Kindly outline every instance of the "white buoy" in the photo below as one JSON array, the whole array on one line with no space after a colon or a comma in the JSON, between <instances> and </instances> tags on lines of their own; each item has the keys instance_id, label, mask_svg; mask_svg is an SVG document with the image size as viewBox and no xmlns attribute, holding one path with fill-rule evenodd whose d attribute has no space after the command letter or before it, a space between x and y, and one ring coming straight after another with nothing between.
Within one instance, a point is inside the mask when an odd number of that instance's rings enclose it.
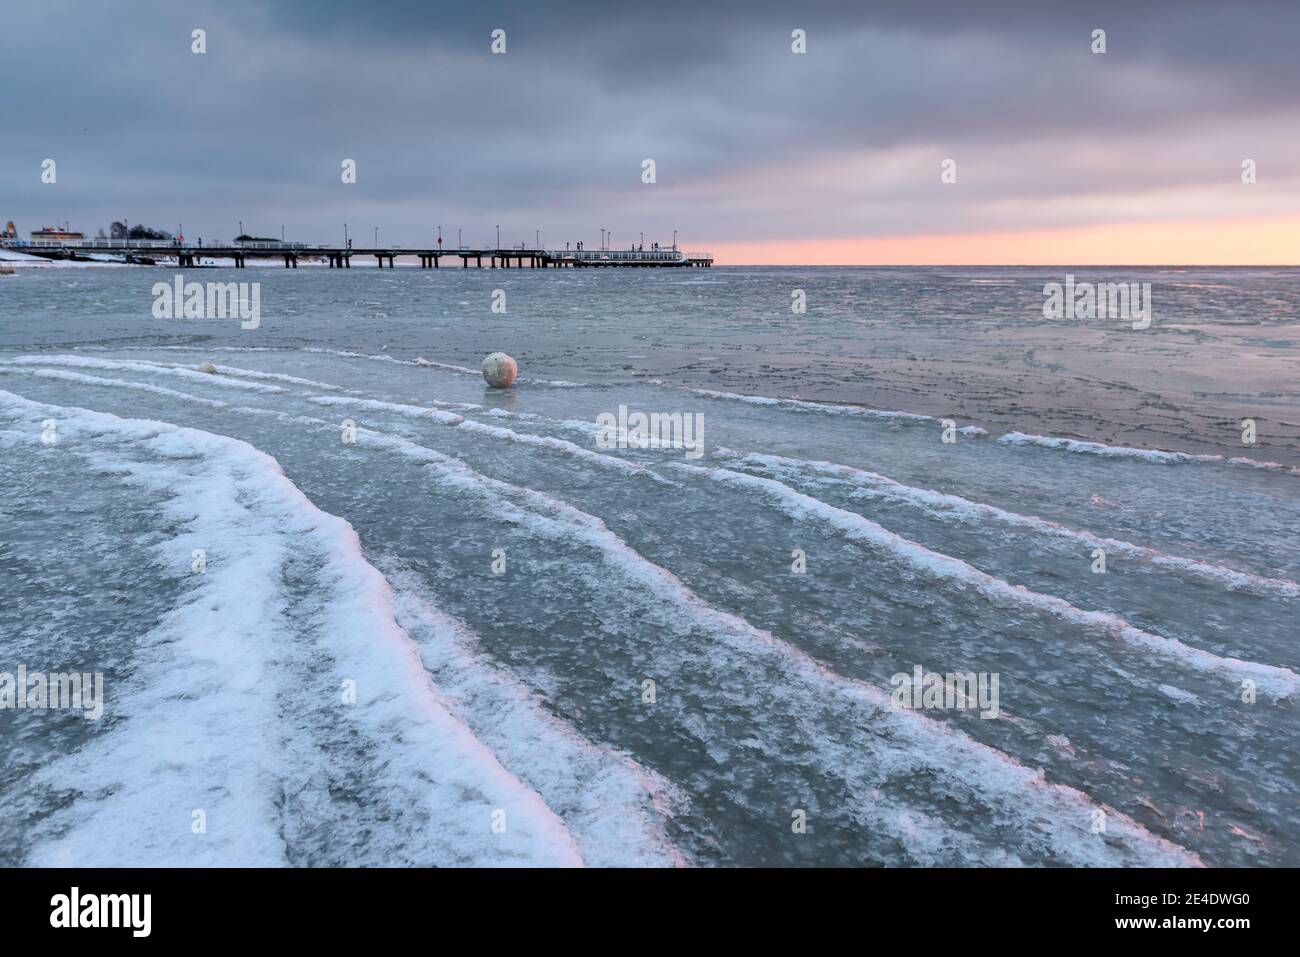
<instances>
[{"instance_id":1,"label":"white buoy","mask_svg":"<svg viewBox=\"0 0 1300 957\"><path fill-rule=\"evenodd\" d=\"M482 373L489 386L496 388L507 388L516 380L518 370L516 361L510 356L502 352L494 352L484 359L482 365Z\"/></svg>"},{"instance_id":2,"label":"white buoy","mask_svg":"<svg viewBox=\"0 0 1300 957\"><path fill-rule=\"evenodd\" d=\"M210 374L218 374L218 370L216 366L209 362L203 362L197 367L197 371Z\"/></svg>"}]
</instances>

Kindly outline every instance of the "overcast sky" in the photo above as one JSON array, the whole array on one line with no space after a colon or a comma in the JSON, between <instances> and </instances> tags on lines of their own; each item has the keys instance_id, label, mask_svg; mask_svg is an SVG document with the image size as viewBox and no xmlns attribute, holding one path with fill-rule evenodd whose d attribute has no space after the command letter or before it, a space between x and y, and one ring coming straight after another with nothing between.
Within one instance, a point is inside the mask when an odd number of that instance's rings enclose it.
<instances>
[{"instance_id":1,"label":"overcast sky","mask_svg":"<svg viewBox=\"0 0 1300 957\"><path fill-rule=\"evenodd\" d=\"M1036 261L1047 253L1093 261L1297 262L1300 235L1300 3L1091 2L741 3L704 2L497 3L192 0L185 2L0 1L0 220L15 219L21 233L58 221L90 233L122 217L213 241L246 232L314 241L342 240L344 221L354 236L408 244L430 242L439 223L447 242L492 243L499 222L503 244L584 240L594 247L607 226L617 247L644 237L712 251L732 262ZM1256 160L1258 183L1240 182L1244 159ZM357 183L340 182L343 160L356 160ZM506 54L491 53L491 32L506 30ZM206 30L206 54L191 53L193 30ZM794 29L806 30L807 53L790 51ZM41 163L57 162L57 183L41 183ZM1106 53L1092 53L1092 30L1106 30ZM940 182L944 159L956 162L956 183ZM641 182L646 158L655 160L657 183Z\"/></svg>"}]
</instances>

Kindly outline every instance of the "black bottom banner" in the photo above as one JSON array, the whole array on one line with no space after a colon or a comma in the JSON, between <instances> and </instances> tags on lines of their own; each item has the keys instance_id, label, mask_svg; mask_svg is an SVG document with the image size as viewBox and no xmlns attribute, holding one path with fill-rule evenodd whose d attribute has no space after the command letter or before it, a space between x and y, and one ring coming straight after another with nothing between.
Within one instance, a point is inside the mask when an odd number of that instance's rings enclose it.
<instances>
[{"instance_id":1,"label":"black bottom banner","mask_svg":"<svg viewBox=\"0 0 1300 957\"><path fill-rule=\"evenodd\" d=\"M554 932L562 919L572 934L574 922L617 923L654 936L656 923L691 921L734 939L749 930L767 935L788 922L787 932L800 936L843 934L847 918L858 934L906 929L974 942L966 932L1047 933L1064 940L1115 939L1186 941L1195 935L1229 948L1260 931L1281 933L1295 918L1282 916L1295 884L1295 870L709 870L689 871L355 870L50 870L0 870L0 922L7 942L78 934L78 944L107 939L213 944L272 940L337 945L415 926L470 929L486 922L494 940L505 930L536 942Z\"/></svg>"}]
</instances>

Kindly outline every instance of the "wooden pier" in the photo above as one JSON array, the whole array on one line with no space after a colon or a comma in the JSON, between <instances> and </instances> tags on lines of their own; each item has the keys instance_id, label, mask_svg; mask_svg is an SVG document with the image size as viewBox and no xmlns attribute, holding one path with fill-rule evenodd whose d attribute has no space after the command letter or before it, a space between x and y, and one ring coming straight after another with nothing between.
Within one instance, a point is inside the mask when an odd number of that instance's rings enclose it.
<instances>
[{"instance_id":1,"label":"wooden pier","mask_svg":"<svg viewBox=\"0 0 1300 957\"><path fill-rule=\"evenodd\" d=\"M327 261L329 268L350 268L353 257L374 258L379 267L395 268L396 257L418 258L420 268L439 268L443 258L459 259L461 267L497 268L709 268L715 263L710 253L689 253L673 249L587 250L531 248L461 248L384 246L356 247L265 241L202 245L155 240L100 240L72 241L38 240L3 242L4 248L52 259L85 259L91 254L121 255L129 261L155 261L161 258L175 259L178 267L195 267L202 258L232 259L236 268L245 268L248 259L283 259L285 268L297 268L301 258Z\"/></svg>"}]
</instances>

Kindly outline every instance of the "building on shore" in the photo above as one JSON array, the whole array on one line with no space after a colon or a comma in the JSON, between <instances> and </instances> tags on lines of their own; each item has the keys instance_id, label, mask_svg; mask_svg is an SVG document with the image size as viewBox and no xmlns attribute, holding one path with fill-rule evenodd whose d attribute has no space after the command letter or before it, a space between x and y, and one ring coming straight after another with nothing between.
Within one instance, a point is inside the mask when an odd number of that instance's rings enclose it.
<instances>
[{"instance_id":1,"label":"building on shore","mask_svg":"<svg viewBox=\"0 0 1300 957\"><path fill-rule=\"evenodd\" d=\"M85 240L84 233L70 230L69 224L65 222L63 227L45 227L31 232L30 237L32 241L38 241L45 240L49 241L80 242Z\"/></svg>"}]
</instances>

